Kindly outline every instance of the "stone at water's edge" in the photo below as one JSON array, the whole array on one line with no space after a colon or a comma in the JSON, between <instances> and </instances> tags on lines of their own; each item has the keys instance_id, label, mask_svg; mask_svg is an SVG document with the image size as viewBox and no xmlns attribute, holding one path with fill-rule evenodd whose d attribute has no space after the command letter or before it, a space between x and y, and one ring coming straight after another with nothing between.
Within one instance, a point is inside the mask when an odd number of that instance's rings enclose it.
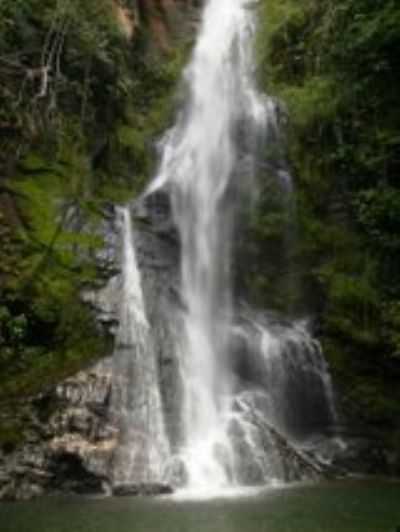
<instances>
[{"instance_id":1,"label":"stone at water's edge","mask_svg":"<svg viewBox=\"0 0 400 532\"><path fill-rule=\"evenodd\" d=\"M32 400L26 408L24 421L26 428L26 442L14 450L0 452L0 499L17 500L30 498L47 493L78 493L99 494L107 491L109 465L116 442L116 431L107 418L107 407L111 386L111 374L109 370L109 361L105 360L86 371L68 379L49 392Z\"/></svg>"},{"instance_id":2,"label":"stone at water's edge","mask_svg":"<svg viewBox=\"0 0 400 532\"><path fill-rule=\"evenodd\" d=\"M127 484L117 485L113 487L112 491L112 495L117 497L132 496L149 496L168 495L173 493L174 491L172 487L166 484L151 483L147 484Z\"/></svg>"}]
</instances>

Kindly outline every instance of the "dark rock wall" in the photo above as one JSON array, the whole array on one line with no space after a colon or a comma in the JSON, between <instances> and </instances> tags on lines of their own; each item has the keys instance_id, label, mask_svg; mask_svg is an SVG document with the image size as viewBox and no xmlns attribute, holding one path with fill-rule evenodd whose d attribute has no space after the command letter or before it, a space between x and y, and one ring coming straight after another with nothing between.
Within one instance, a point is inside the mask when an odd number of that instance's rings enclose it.
<instances>
[{"instance_id":1,"label":"dark rock wall","mask_svg":"<svg viewBox=\"0 0 400 532\"><path fill-rule=\"evenodd\" d=\"M113 425L110 403L113 386L113 358L110 352L110 356L60 383L52 390L26 401L26 443L0 455L0 499L21 499L52 492L107 493L111 488L111 484L114 451L118 443L118 427ZM178 280L178 246L170 220L168 203L163 195L155 195L150 199L135 204L132 209L133 217L133 231L146 304L147 317L151 326L158 355L161 393L165 410L164 414L168 436L173 448L179 443L180 437L179 421L177 417L181 396L178 362L175 353L173 336L177 328L179 315ZM95 259L99 270L98 286L93 286L82 291L82 298L90 307L95 316L100 331L114 337L117 330L122 287L121 270L121 235L117 208L110 207L105 214L103 222L97 229L103 232L104 247L97 251Z\"/></svg>"},{"instance_id":2,"label":"dark rock wall","mask_svg":"<svg viewBox=\"0 0 400 532\"><path fill-rule=\"evenodd\" d=\"M166 428L173 450L180 441L180 428L177 414L181 400L181 382L178 361L175 348L176 343L173 337L179 332L179 316L181 303L179 297L179 246L175 229L171 221L169 202L166 195L158 193L138 203L133 210L133 217L135 240L145 299L147 316L153 332L160 368L160 386L164 409L164 416Z\"/></svg>"}]
</instances>

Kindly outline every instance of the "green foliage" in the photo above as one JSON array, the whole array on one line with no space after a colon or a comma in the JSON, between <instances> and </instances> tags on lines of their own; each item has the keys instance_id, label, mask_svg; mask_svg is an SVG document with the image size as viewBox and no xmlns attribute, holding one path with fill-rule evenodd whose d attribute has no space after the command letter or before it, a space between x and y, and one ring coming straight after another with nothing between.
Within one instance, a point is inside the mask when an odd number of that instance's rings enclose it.
<instances>
[{"instance_id":1,"label":"green foliage","mask_svg":"<svg viewBox=\"0 0 400 532\"><path fill-rule=\"evenodd\" d=\"M288 86L282 85L280 93L282 99L288 105L289 115L293 117L293 126L301 130L308 127L321 127L323 123L331 120L335 118L337 105L335 96L335 87L333 82L328 78L317 75L305 78L301 85Z\"/></svg>"},{"instance_id":2,"label":"green foliage","mask_svg":"<svg viewBox=\"0 0 400 532\"><path fill-rule=\"evenodd\" d=\"M7 307L1 305L0 310L0 347L6 347L3 352L0 351L2 358L6 360L12 351L12 350L19 351L27 335L27 328L28 324L27 319L24 313L14 316L12 315Z\"/></svg>"},{"instance_id":3,"label":"green foliage","mask_svg":"<svg viewBox=\"0 0 400 532\"><path fill-rule=\"evenodd\" d=\"M153 169L153 141L171 120L172 97L186 52L184 45L165 56L153 56L145 50L146 27L137 28L133 39L128 38L118 19L116 2L112 0L0 0L0 200L0 402L27 394L36 393L106 352L109 347L108 342L98 330L91 314L79 297L82 286L94 283L98 275L93 259L95 252L102 244L96 229L104 204L130 200L140 191ZM0 421L0 441L13 438L5 435Z\"/></svg>"},{"instance_id":4,"label":"green foliage","mask_svg":"<svg viewBox=\"0 0 400 532\"><path fill-rule=\"evenodd\" d=\"M0 447L6 451L12 451L23 439L23 428L20 421L14 420L10 418L5 421L1 423L0 432Z\"/></svg>"},{"instance_id":5,"label":"green foliage","mask_svg":"<svg viewBox=\"0 0 400 532\"><path fill-rule=\"evenodd\" d=\"M370 189L362 190L355 199L355 203L358 220L364 232L368 235L369 239L377 245L384 251L395 253L400 251L400 190L395 188L381 184L379 187Z\"/></svg>"},{"instance_id":6,"label":"green foliage","mask_svg":"<svg viewBox=\"0 0 400 532\"><path fill-rule=\"evenodd\" d=\"M399 146L400 111L398 104L398 59L400 51L400 4L392 0L377 2L369 0L304 0L263 0L259 9L258 68L260 83L270 93L282 99L288 108L289 122L286 133L295 180L299 243L292 263L300 285L305 287L308 304L318 317L322 340L345 399L344 405L352 415L367 422L395 426L400 418L398 388L392 384L400 374L399 358L400 336L400 275L399 268L400 201L398 176L400 171ZM268 280L265 285L274 295L278 277L258 271L254 284L263 285L259 278ZM254 245L267 246L270 241L259 230ZM264 214L258 216L259 223L268 227ZM272 252L269 259L279 263Z\"/></svg>"},{"instance_id":7,"label":"green foliage","mask_svg":"<svg viewBox=\"0 0 400 532\"><path fill-rule=\"evenodd\" d=\"M382 380L372 377L366 378L352 378L352 386L347 395L347 401L354 404L357 404L360 411L364 412L361 418L370 423L373 422L377 425L387 428L393 426L394 422L400 414L400 408L396 396L391 396L387 394L382 394L382 388L385 384Z\"/></svg>"},{"instance_id":8,"label":"green foliage","mask_svg":"<svg viewBox=\"0 0 400 532\"><path fill-rule=\"evenodd\" d=\"M389 356L400 360L400 300L390 300L389 302L385 302L382 308L383 334L386 340L391 347Z\"/></svg>"}]
</instances>

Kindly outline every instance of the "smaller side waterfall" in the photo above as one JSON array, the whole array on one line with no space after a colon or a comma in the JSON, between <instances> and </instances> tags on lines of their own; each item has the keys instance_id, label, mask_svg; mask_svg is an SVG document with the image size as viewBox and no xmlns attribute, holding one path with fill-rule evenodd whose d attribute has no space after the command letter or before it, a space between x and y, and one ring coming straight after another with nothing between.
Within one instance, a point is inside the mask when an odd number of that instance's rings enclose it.
<instances>
[{"instance_id":1,"label":"smaller side waterfall","mask_svg":"<svg viewBox=\"0 0 400 532\"><path fill-rule=\"evenodd\" d=\"M331 382L327 366L318 343L310 336L304 323L279 323L257 316L234 325L232 337L233 372L236 376L236 383L228 427L234 455L235 479L238 484L268 484L275 481L282 482L308 477L310 471L302 453L303 444L329 431L336 419Z\"/></svg>"},{"instance_id":2,"label":"smaller side waterfall","mask_svg":"<svg viewBox=\"0 0 400 532\"><path fill-rule=\"evenodd\" d=\"M292 440L300 442L314 433L319 433L330 429L337 421L332 385L327 364L323 356L319 342L311 336L304 321L284 322L260 315L253 318L247 318L233 328L233 351L240 354L234 354L235 373L239 376L238 388L251 391L244 392L248 399L252 396L251 401L254 409L261 408L264 416L278 431Z\"/></svg>"},{"instance_id":3,"label":"smaller side waterfall","mask_svg":"<svg viewBox=\"0 0 400 532\"><path fill-rule=\"evenodd\" d=\"M158 364L147 318L139 268L136 256L131 216L128 207L121 210L123 258L122 265L122 298L120 302L120 321L114 358L112 399L111 404L114 421L119 431L119 444L114 458L113 469L113 485L129 484L156 483L162 482L164 465L169 452L169 446L165 431L160 393Z\"/></svg>"}]
</instances>

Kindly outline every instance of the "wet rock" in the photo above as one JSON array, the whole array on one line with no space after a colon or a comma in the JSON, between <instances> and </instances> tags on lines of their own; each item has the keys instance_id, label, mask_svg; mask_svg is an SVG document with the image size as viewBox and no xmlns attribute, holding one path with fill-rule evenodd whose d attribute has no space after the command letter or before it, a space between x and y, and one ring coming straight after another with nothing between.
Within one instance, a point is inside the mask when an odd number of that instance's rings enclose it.
<instances>
[{"instance_id":1,"label":"wet rock","mask_svg":"<svg viewBox=\"0 0 400 532\"><path fill-rule=\"evenodd\" d=\"M119 431L114 425L110 401L113 381L113 359L111 356L60 383L55 388L27 401L25 405L18 406L25 432L24 444L15 449L11 449L7 456L0 455L0 499L19 500L56 492L93 493L107 493L112 476L113 459L119 439ZM172 332L167 324L173 308L177 308L177 261L178 249L172 233L168 202L159 194L138 215L134 228L149 318L157 347L157 357L166 416L170 416L167 424L171 440L178 443L179 423L172 415L180 401L179 376ZM94 228L86 226L83 218L77 210L69 212L68 222L73 230L98 234L105 243L104 249L96 251L95 258L99 273L98 282L82 291L82 297L94 312L100 330L111 336L117 331L122 283L120 272L121 250L121 239L117 208L111 207L104 214L104 221ZM169 493L170 487L160 484L145 484L130 489L141 494Z\"/></svg>"},{"instance_id":2,"label":"wet rock","mask_svg":"<svg viewBox=\"0 0 400 532\"><path fill-rule=\"evenodd\" d=\"M350 434L342 438L344 444L332 455L332 462L334 466L350 473L367 474L390 474L390 472L385 454L384 444L375 438L366 436L352 436Z\"/></svg>"},{"instance_id":3,"label":"wet rock","mask_svg":"<svg viewBox=\"0 0 400 532\"><path fill-rule=\"evenodd\" d=\"M55 492L86 494L101 494L106 492L107 480L105 476L95 474L88 470L82 458L77 453L61 451L53 456L50 465L50 471L52 474L50 481L46 487L46 491Z\"/></svg>"},{"instance_id":4,"label":"wet rock","mask_svg":"<svg viewBox=\"0 0 400 532\"><path fill-rule=\"evenodd\" d=\"M189 479L188 474L184 460L179 455L175 455L170 459L168 464L165 470L165 475L169 480L172 486L176 487L182 487L186 485Z\"/></svg>"},{"instance_id":5,"label":"wet rock","mask_svg":"<svg viewBox=\"0 0 400 532\"><path fill-rule=\"evenodd\" d=\"M181 421L177 413L182 402L182 385L180 377L179 362L176 351L176 335L179 334L182 326L180 322L182 305L179 294L179 248L176 230L172 221L169 199L165 193L159 192L141 200L132 207L132 214L138 263L142 279L142 286L146 303L147 318L150 324L159 365L160 381L160 387L168 436L173 451L179 447L182 432Z\"/></svg>"},{"instance_id":6,"label":"wet rock","mask_svg":"<svg viewBox=\"0 0 400 532\"><path fill-rule=\"evenodd\" d=\"M147 483L145 484L125 484L117 485L113 486L112 490L112 494L117 497L132 496L150 496L167 495L173 493L173 489L170 485L166 484L158 483Z\"/></svg>"},{"instance_id":7,"label":"wet rock","mask_svg":"<svg viewBox=\"0 0 400 532\"><path fill-rule=\"evenodd\" d=\"M109 469L117 439L117 431L110 421L107 414L111 389L112 371L110 360L106 359L58 385L55 389L47 392L31 401L24 409L24 422L26 426L25 442L12 451L0 455L0 499L7 500L28 499L39 495L57 492L92 493L104 493L107 489L107 481Z\"/></svg>"}]
</instances>

